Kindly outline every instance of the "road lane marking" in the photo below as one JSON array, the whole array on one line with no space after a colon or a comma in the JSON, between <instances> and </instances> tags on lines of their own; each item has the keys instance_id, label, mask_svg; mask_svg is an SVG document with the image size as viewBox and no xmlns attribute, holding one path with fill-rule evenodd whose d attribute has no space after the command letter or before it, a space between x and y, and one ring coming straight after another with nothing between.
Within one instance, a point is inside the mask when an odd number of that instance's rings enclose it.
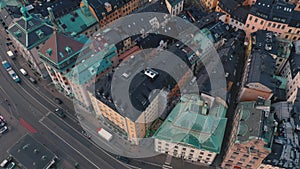
<instances>
[{"instance_id":1,"label":"road lane marking","mask_svg":"<svg viewBox=\"0 0 300 169\"><path fill-rule=\"evenodd\" d=\"M89 159L85 156L78 150L71 145L60 136L55 132L51 129L45 124L41 121L38 121L51 132L57 137L61 140L66 144L80 155L94 166L98 169L100 169L100 167L99 167Z\"/></svg>"}]
</instances>

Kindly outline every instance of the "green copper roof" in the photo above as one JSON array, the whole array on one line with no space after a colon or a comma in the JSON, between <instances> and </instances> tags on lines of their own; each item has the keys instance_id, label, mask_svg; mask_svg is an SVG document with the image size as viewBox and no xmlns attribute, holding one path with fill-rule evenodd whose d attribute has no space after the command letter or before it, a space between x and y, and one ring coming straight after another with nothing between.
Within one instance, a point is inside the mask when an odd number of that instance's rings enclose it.
<instances>
[{"instance_id":1,"label":"green copper roof","mask_svg":"<svg viewBox=\"0 0 300 169\"><path fill-rule=\"evenodd\" d=\"M97 22L96 18L92 15L90 11L88 10L83 13L83 12L80 7L79 9L78 9L67 14L58 19L58 21L57 21L62 29L65 31L63 32L68 32L72 33L76 35L84 31L88 28L92 26L97 23Z\"/></svg>"},{"instance_id":2,"label":"green copper roof","mask_svg":"<svg viewBox=\"0 0 300 169\"><path fill-rule=\"evenodd\" d=\"M220 152L221 147L226 126L227 119L225 118L226 110L225 106L216 99L212 104L213 105L209 108L201 98L200 96L191 94L189 95L183 95L180 102L178 103L167 118L154 135L153 137L158 139L165 140L170 142L183 144L191 146L196 148L218 153Z\"/></svg>"},{"instance_id":3,"label":"green copper roof","mask_svg":"<svg viewBox=\"0 0 300 169\"><path fill-rule=\"evenodd\" d=\"M287 85L287 78L286 78L279 76L274 75L273 77L281 82L280 86L278 87L281 89L286 89Z\"/></svg>"},{"instance_id":4,"label":"green copper roof","mask_svg":"<svg viewBox=\"0 0 300 169\"><path fill-rule=\"evenodd\" d=\"M238 128L235 139L235 142L239 143L246 142L252 139L263 139L267 144L271 144L273 139L274 131L276 130L276 126L274 124L274 114L270 112L269 113L270 109L271 101L266 101L260 100L258 101L240 102L237 107L236 110L236 114L240 113L240 118L238 122Z\"/></svg>"},{"instance_id":5,"label":"green copper roof","mask_svg":"<svg viewBox=\"0 0 300 169\"><path fill-rule=\"evenodd\" d=\"M72 80L73 83L80 85L84 84L93 78L97 75L103 72L112 66L111 58L116 56L116 49L115 45L110 45L107 50L101 51L96 54L94 54L86 59L82 60L73 70L69 72L66 76L68 79Z\"/></svg>"}]
</instances>

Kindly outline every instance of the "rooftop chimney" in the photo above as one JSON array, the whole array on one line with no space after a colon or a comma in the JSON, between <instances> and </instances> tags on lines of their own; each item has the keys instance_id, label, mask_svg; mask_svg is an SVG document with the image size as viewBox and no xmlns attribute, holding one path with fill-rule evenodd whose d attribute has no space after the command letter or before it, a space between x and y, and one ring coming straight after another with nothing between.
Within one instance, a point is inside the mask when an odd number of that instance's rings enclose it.
<instances>
[{"instance_id":1,"label":"rooftop chimney","mask_svg":"<svg viewBox=\"0 0 300 169\"><path fill-rule=\"evenodd\" d=\"M110 3L106 2L105 1L104 5L107 12L108 12L112 11L112 7Z\"/></svg>"}]
</instances>

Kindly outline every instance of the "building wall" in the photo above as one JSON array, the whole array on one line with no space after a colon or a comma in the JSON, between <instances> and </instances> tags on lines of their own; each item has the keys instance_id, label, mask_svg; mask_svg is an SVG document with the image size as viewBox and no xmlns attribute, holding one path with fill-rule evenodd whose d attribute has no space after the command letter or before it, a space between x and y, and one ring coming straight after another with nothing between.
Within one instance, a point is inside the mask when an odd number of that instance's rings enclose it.
<instances>
[{"instance_id":1,"label":"building wall","mask_svg":"<svg viewBox=\"0 0 300 169\"><path fill-rule=\"evenodd\" d=\"M207 11L212 11L217 5L218 0L200 0L200 2Z\"/></svg>"},{"instance_id":2,"label":"building wall","mask_svg":"<svg viewBox=\"0 0 300 169\"><path fill-rule=\"evenodd\" d=\"M262 140L257 139L253 139L243 143L233 143L228 149L226 153L226 155L221 165L224 169L237 168L245 169L245 168L249 169L253 169L257 168L261 165L262 161L271 151L267 149L263 148L266 143Z\"/></svg>"},{"instance_id":3,"label":"building wall","mask_svg":"<svg viewBox=\"0 0 300 169\"><path fill-rule=\"evenodd\" d=\"M174 6L172 6L170 2L167 0L165 0L166 5L169 12L172 16L175 16L179 14L183 11L183 8L184 0L181 1Z\"/></svg>"},{"instance_id":4,"label":"building wall","mask_svg":"<svg viewBox=\"0 0 300 169\"><path fill-rule=\"evenodd\" d=\"M198 162L208 164L208 165L212 163L214 160L216 156L216 153L205 150L201 150L190 146L181 144L177 144L170 142L164 141L166 140L155 139L154 146L155 151L161 153L167 153L172 156L175 157L184 159L189 160L194 162Z\"/></svg>"},{"instance_id":5,"label":"building wall","mask_svg":"<svg viewBox=\"0 0 300 169\"><path fill-rule=\"evenodd\" d=\"M285 38L290 40L293 41L300 39L300 28L291 27L287 24L279 23L280 22L269 21L265 19L261 18L251 14L249 14L247 18L247 20L245 24L244 29L246 33L246 37L248 37L249 38L251 33L255 32L258 30L266 30L274 32L278 34L281 38Z\"/></svg>"},{"instance_id":6,"label":"building wall","mask_svg":"<svg viewBox=\"0 0 300 169\"><path fill-rule=\"evenodd\" d=\"M90 92L88 92L92 105L95 111L97 117L102 116L103 116L108 120L121 129L122 129L126 134L127 132L128 140L132 142L132 144L138 145L139 143L139 138L143 138L146 134L146 125L145 123L135 122L128 118L129 117L124 117L121 115L116 111L110 108L110 107L99 100ZM145 114L144 112L140 115L142 116Z\"/></svg>"},{"instance_id":7,"label":"building wall","mask_svg":"<svg viewBox=\"0 0 300 169\"><path fill-rule=\"evenodd\" d=\"M93 8L91 7L89 7L89 8L92 13L97 19L99 21L100 25L101 28L113 21L120 18L130 14L131 13L135 10L138 9L141 3L140 4L140 0L132 0L123 6L119 7L115 6L111 6L112 10L114 10L113 12L108 15L105 15L105 13L103 13L103 18L98 18ZM83 6L83 2L81 2L81 6Z\"/></svg>"},{"instance_id":8,"label":"building wall","mask_svg":"<svg viewBox=\"0 0 300 169\"><path fill-rule=\"evenodd\" d=\"M233 18L231 18L231 15L225 11L220 8L221 7L217 5L216 8L216 10L214 11L221 12L225 13L225 15L223 15L219 18L222 22L227 23L233 27L236 31L239 30L243 30L244 26L244 23L241 22Z\"/></svg>"},{"instance_id":9,"label":"building wall","mask_svg":"<svg viewBox=\"0 0 300 169\"><path fill-rule=\"evenodd\" d=\"M7 35L12 39L12 41L15 47L20 54L19 56L22 56L25 60L26 62L30 62L30 64L34 70L38 72L39 73L41 77L45 77L48 76L48 75L45 69L43 62L41 62L41 61L38 54L37 50L43 46L43 44L38 45L34 48L30 50L29 50L26 48L10 34Z\"/></svg>"},{"instance_id":10,"label":"building wall","mask_svg":"<svg viewBox=\"0 0 300 169\"><path fill-rule=\"evenodd\" d=\"M257 168L260 169L285 169L283 168L279 168L281 167L274 166L267 164L262 164Z\"/></svg>"},{"instance_id":11,"label":"building wall","mask_svg":"<svg viewBox=\"0 0 300 169\"><path fill-rule=\"evenodd\" d=\"M260 90L252 89L253 88L242 87L239 94L239 101L256 101L258 97L262 97L266 99L267 100L272 99L270 98L274 95L273 94L272 92L268 92Z\"/></svg>"},{"instance_id":12,"label":"building wall","mask_svg":"<svg viewBox=\"0 0 300 169\"><path fill-rule=\"evenodd\" d=\"M293 102L295 101L298 90L298 89L300 86L300 75L298 72L295 77L292 80L292 78L288 80L287 89L287 101Z\"/></svg>"},{"instance_id":13,"label":"building wall","mask_svg":"<svg viewBox=\"0 0 300 169\"><path fill-rule=\"evenodd\" d=\"M52 81L56 86L59 85L63 90L66 95L70 95L72 93L72 89L70 85L69 81L66 77L65 74L71 70L69 68L68 71L61 72L56 70L52 68L46 64L44 63L45 66L48 73L49 74Z\"/></svg>"}]
</instances>

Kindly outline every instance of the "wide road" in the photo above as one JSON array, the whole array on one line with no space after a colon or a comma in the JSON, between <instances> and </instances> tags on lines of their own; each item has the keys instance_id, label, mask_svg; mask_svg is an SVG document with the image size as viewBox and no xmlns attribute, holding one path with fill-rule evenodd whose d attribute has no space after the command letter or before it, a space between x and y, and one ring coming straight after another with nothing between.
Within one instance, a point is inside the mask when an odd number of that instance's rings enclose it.
<instances>
[{"instance_id":1,"label":"wide road","mask_svg":"<svg viewBox=\"0 0 300 169\"><path fill-rule=\"evenodd\" d=\"M7 106L5 107L17 120L24 119L27 127L32 128L31 132L38 131L32 135L39 141L45 145L59 156L62 160L67 159L71 164L79 161L80 168L91 169L95 168L110 169L129 168L115 159L110 157L107 153L97 148L85 137L79 133L76 129L72 128L64 121L56 117L52 112L57 107L52 100L45 97L23 76L15 68L15 70L23 80L20 84L15 83L8 74L2 65L0 67L0 80L1 78L0 89L1 97L7 99ZM1 35L0 40L0 51L1 61L6 58L6 49L3 45L5 41ZM69 115L65 120L69 123L76 123L76 119ZM79 128L81 127L78 125L71 125Z\"/></svg>"}]
</instances>

